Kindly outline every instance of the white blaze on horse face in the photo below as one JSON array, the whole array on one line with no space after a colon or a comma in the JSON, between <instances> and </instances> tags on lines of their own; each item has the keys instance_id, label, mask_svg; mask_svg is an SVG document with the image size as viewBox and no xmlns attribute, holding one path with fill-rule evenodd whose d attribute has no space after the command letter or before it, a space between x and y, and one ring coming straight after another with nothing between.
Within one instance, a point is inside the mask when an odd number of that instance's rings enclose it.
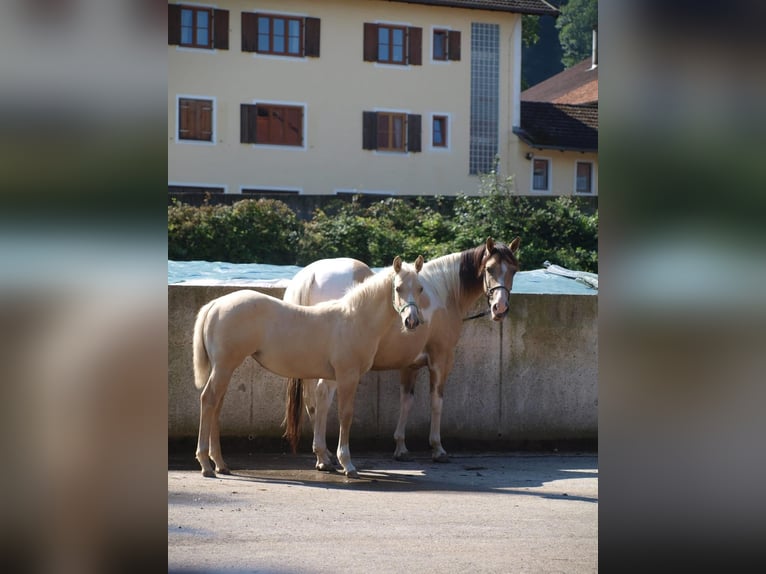
<instances>
[{"instance_id":1,"label":"white blaze on horse face","mask_svg":"<svg viewBox=\"0 0 766 574\"><path fill-rule=\"evenodd\" d=\"M493 276L496 282L495 286L490 284L490 288L496 287L500 287L492 291L489 302L492 320L499 321L505 318L509 310L509 298L512 282L513 274L510 275L510 280L506 279L511 269L507 263L504 261L499 264L500 273L498 278Z\"/></svg>"},{"instance_id":2,"label":"white blaze on horse face","mask_svg":"<svg viewBox=\"0 0 766 574\"><path fill-rule=\"evenodd\" d=\"M393 303L401 318L404 328L408 330L413 330L419 326L422 321L420 312L423 289L416 272L412 273L401 273L395 278L394 287L395 294Z\"/></svg>"}]
</instances>

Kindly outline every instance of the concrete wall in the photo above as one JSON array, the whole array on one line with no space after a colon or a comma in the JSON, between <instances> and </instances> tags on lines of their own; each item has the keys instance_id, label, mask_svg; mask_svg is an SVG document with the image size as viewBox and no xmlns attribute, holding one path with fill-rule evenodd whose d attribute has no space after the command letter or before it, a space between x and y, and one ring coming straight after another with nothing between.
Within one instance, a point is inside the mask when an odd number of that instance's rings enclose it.
<instances>
[{"instance_id":1,"label":"concrete wall","mask_svg":"<svg viewBox=\"0 0 766 574\"><path fill-rule=\"evenodd\" d=\"M501 325L484 318L466 322L456 353L456 362L445 389L441 436L447 450L460 444L519 445L527 442L592 440L597 437L598 422L597 355L597 296L513 294L511 314ZM170 285L168 307L169 380L168 431L170 439L197 437L200 395L193 383L191 339L197 310L209 300L242 287ZM285 401L285 381L262 368L250 358L234 373L221 415L222 436L279 440ZM364 376L356 398L351 444L374 443L391 445L399 408L398 372L372 372ZM414 451L427 449L430 412L427 369L421 369L416 386L416 398L407 429L407 446ZM335 404L328 423L328 440L336 439L338 431ZM256 289L281 298L284 289L265 287ZM310 437L308 425L304 426L305 437ZM310 448L310 442L304 442L301 449ZM482 310L483 299L475 309Z\"/></svg>"}]
</instances>

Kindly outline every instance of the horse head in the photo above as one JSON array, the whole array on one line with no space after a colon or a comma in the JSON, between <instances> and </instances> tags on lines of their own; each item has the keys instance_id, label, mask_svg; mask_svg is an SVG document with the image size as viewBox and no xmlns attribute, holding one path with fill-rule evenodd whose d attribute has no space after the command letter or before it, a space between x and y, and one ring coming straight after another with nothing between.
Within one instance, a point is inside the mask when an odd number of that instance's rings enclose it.
<instances>
[{"instance_id":1,"label":"horse head","mask_svg":"<svg viewBox=\"0 0 766 574\"><path fill-rule=\"evenodd\" d=\"M495 242L490 236L486 242L482 262L482 266L484 278L484 287L492 320L501 322L507 315L509 310L510 294L515 273L519 271L519 265L516 255L520 242L520 238L516 237L509 246L499 242Z\"/></svg>"},{"instance_id":2,"label":"horse head","mask_svg":"<svg viewBox=\"0 0 766 574\"><path fill-rule=\"evenodd\" d=\"M401 318L403 327L408 330L413 330L423 322L422 314L420 310L422 306L423 289L418 276L424 261L422 255L412 264L405 263L398 255L393 262L394 276L393 280L392 299L393 306Z\"/></svg>"}]
</instances>

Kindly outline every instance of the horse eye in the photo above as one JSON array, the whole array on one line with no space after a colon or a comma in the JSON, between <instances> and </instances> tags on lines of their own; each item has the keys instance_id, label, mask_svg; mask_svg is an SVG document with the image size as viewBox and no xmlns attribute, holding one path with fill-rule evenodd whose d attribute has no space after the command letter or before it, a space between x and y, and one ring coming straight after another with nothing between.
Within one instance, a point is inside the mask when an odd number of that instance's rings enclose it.
<instances>
[{"instance_id":1,"label":"horse eye","mask_svg":"<svg viewBox=\"0 0 766 574\"><path fill-rule=\"evenodd\" d=\"M419 286L419 291L417 292L422 293L423 291L423 287L421 286Z\"/></svg>"},{"instance_id":2,"label":"horse eye","mask_svg":"<svg viewBox=\"0 0 766 574\"><path fill-rule=\"evenodd\" d=\"M395 289L397 293L400 293L401 291L401 285L400 285L395 288Z\"/></svg>"}]
</instances>

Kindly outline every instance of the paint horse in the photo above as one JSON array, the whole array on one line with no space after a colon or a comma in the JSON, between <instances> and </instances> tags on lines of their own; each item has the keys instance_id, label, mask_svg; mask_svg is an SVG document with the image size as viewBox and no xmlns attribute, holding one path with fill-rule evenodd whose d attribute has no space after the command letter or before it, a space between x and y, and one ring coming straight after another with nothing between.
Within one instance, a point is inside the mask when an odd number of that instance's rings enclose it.
<instances>
[{"instance_id":1,"label":"paint horse","mask_svg":"<svg viewBox=\"0 0 766 574\"><path fill-rule=\"evenodd\" d=\"M347 476L359 476L350 458L349 437L355 396L360 377L371 368L381 337L392 331L413 331L421 324L420 310L424 291L419 279L424 260L420 255L413 265L403 262L399 256L395 258L392 266L349 291L340 299L322 303L312 307L299 306L252 290L240 290L215 299L200 308L194 327L193 350L195 385L202 390L200 401L200 425L196 456L206 477L231 473L221 454L219 418L225 394L234 370L250 355L268 371L284 377L332 379L337 383L340 430L337 457ZM326 452L318 452L319 457L330 457ZM216 464L214 472L210 459Z\"/></svg>"},{"instance_id":2,"label":"paint horse","mask_svg":"<svg viewBox=\"0 0 766 574\"><path fill-rule=\"evenodd\" d=\"M449 458L442 445L440 430L445 382L453 366L455 351L465 316L481 295L487 298L488 310L480 315L490 315L493 321L502 321L508 313L510 293L515 273L520 269L516 255L521 241L517 236L509 246L489 238L485 243L474 248L440 257L426 263L420 275L424 290L424 326L406 337L395 327L386 333L379 345L372 366L373 370L399 369L401 375L399 419L394 435L396 445L394 455L397 460L409 460L405 439L406 424L414 399L414 387L417 371L424 366L428 367L430 375L431 415L429 440L434 461L447 462ZM369 281L374 274L367 265L353 258L319 260L304 268L293 278L284 295L284 300L303 305L312 305L341 296L344 290L361 281ZM289 380L285 421L287 430L285 434L295 451L299 440L303 399L310 415L314 414L314 433L313 448L317 456L316 469L325 470L333 469L332 460L326 455L326 418L334 392L333 381L318 380L313 398L309 386L302 394L302 380Z\"/></svg>"}]
</instances>

